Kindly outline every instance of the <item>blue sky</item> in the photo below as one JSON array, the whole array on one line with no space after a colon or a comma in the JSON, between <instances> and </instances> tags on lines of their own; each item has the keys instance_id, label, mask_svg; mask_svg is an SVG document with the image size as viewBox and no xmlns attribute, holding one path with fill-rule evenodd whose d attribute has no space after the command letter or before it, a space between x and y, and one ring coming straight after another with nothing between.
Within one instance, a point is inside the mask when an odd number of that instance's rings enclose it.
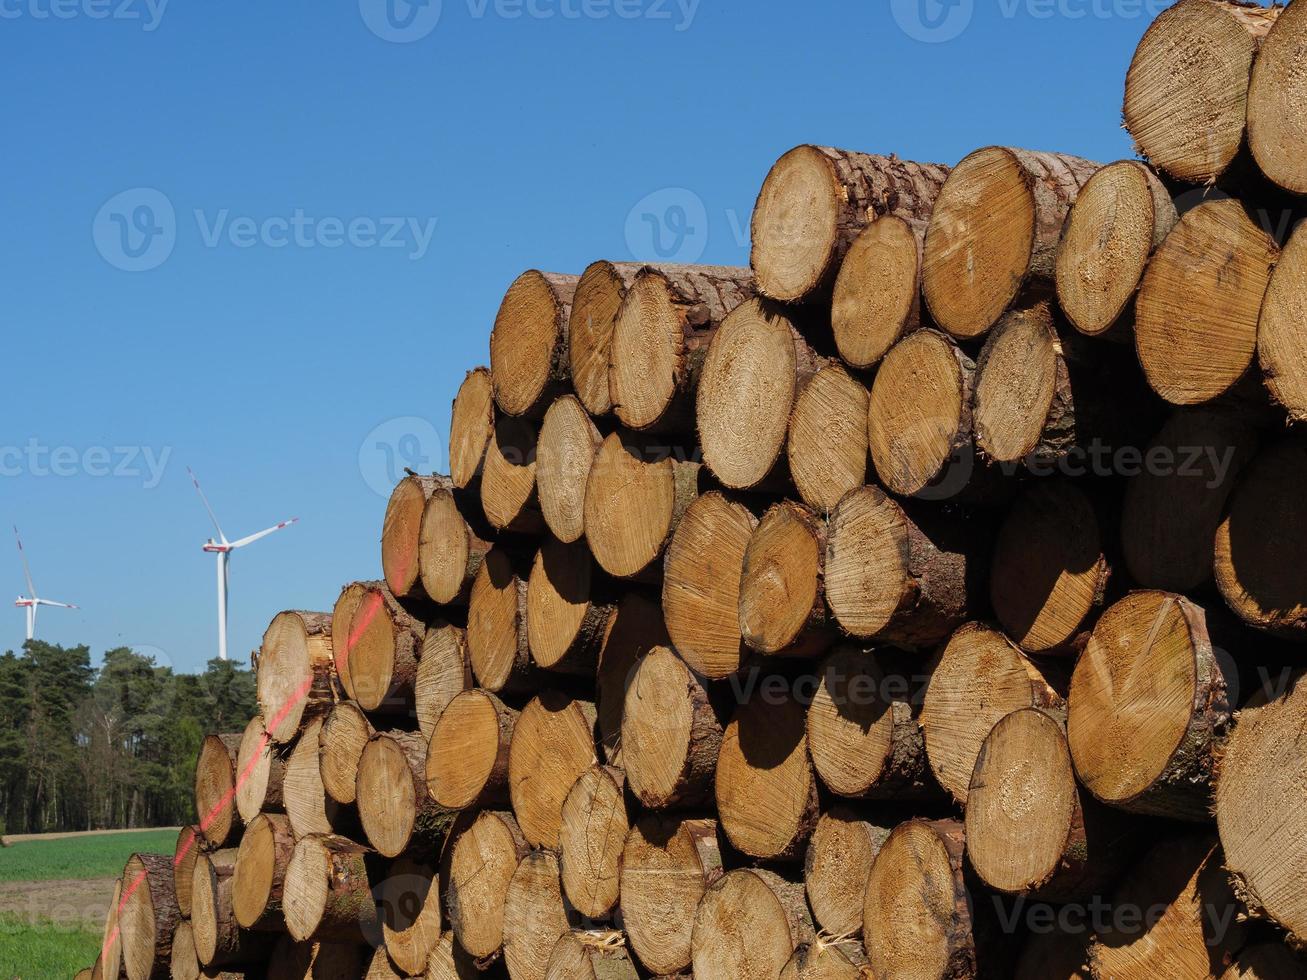
<instances>
[{"instance_id":1,"label":"blue sky","mask_svg":"<svg viewBox=\"0 0 1307 980\"><path fill-rule=\"evenodd\" d=\"M771 161L796 143L815 142L952 164L976 147L996 143L1061 150L1107 161L1132 154L1119 120L1124 73L1137 40L1161 5L1150 0L453 0L413 8L401 0L0 0L0 120L4 164L0 192L0 313L7 363L0 389L0 521L21 527L41 593L81 604L80 612L44 611L37 635L54 642L145 646L180 670L197 670L216 651L213 559L199 550L211 529L185 474L193 465L232 539L293 515L303 520L233 558L231 650L244 656L280 608L329 609L345 581L376 576L387 467L441 468L450 401L466 369L486 361L489 330L505 286L526 267L577 272L596 257L747 264L749 210ZM24 587L13 542L0 547L0 583L15 597ZM22 644L22 611L6 605L0 651Z\"/></svg>"}]
</instances>

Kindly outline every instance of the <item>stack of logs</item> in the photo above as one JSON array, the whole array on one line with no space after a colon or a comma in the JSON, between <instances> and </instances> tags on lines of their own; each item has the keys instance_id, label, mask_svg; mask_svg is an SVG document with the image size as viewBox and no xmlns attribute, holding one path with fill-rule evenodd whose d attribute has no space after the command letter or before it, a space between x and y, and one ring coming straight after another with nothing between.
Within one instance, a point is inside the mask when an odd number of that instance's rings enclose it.
<instances>
[{"instance_id":1,"label":"stack of logs","mask_svg":"<svg viewBox=\"0 0 1307 980\"><path fill-rule=\"evenodd\" d=\"M256 655L260 713L242 733L207 737L196 770L197 825L182 832L175 855L136 855L125 870L95 977L511 977L515 980L918 978L1281 978L1307 975L1294 949L1307 942L1307 684L1296 683L1307 636L1307 440L1291 426L1307 419L1307 231L1289 235L1307 175L1307 2L1279 11L1218 0L1183 0L1149 28L1128 75L1125 119L1149 165L990 146L950 168L810 145L790 150L768 173L753 216L751 269L595 263L579 276L527 271L509 287L490 334L490 367L470 371L453 402L448 476L409 474L390 497L381 534L382 580L348 584L330 612L281 612Z\"/></svg>"}]
</instances>

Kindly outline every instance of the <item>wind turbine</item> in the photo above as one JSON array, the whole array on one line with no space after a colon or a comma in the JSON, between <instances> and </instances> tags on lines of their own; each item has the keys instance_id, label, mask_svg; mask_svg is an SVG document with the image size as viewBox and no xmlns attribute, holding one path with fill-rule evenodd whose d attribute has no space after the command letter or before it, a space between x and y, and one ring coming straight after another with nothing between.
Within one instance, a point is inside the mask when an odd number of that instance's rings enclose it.
<instances>
[{"instance_id":1,"label":"wind turbine","mask_svg":"<svg viewBox=\"0 0 1307 980\"><path fill-rule=\"evenodd\" d=\"M207 500L193 471L188 466L187 470L218 534L218 541L211 538L204 544L203 551L217 555L218 631L220 660L227 660L228 580L228 563L232 552L297 522L299 518L292 518L267 529L232 542L228 541L211 506Z\"/></svg>"},{"instance_id":2,"label":"wind turbine","mask_svg":"<svg viewBox=\"0 0 1307 980\"><path fill-rule=\"evenodd\" d=\"M74 605L41 598L37 596L26 557L18 530L15 525L14 531L18 549L23 566L29 596L19 596L15 603L17 607L25 608L26 614L26 637L29 641L33 639L34 635L37 612L40 606L47 606L72 609L80 608Z\"/></svg>"}]
</instances>

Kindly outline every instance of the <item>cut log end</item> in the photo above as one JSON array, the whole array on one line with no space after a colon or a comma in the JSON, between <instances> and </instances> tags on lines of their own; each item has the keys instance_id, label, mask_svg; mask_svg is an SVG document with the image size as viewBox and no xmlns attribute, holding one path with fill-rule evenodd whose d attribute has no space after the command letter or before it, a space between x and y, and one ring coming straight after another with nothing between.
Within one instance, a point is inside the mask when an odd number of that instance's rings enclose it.
<instances>
[{"instance_id":1,"label":"cut log end","mask_svg":"<svg viewBox=\"0 0 1307 980\"><path fill-rule=\"evenodd\" d=\"M490 530L475 510L479 505L471 496L471 491L452 491L438 488L426 502L421 521L418 548L418 560L423 591L437 604L457 604L466 602L471 582L491 545L482 536L489 536Z\"/></svg>"},{"instance_id":2,"label":"cut log end","mask_svg":"<svg viewBox=\"0 0 1307 980\"><path fill-rule=\"evenodd\" d=\"M817 655L835 639L825 620L822 584L826 544L825 523L803 506L786 501L769 509L753 534L745 554L740 588L739 623L744 640L751 648L765 654Z\"/></svg>"},{"instance_id":3,"label":"cut log end","mask_svg":"<svg viewBox=\"0 0 1307 980\"><path fill-rule=\"evenodd\" d=\"M223 846L239 832L241 822L235 804L236 782L235 768L242 735L208 735L202 742L196 765L194 784L194 799L204 838L208 845L215 848Z\"/></svg>"},{"instance_id":4,"label":"cut log end","mask_svg":"<svg viewBox=\"0 0 1307 980\"><path fill-rule=\"evenodd\" d=\"M173 861L173 872L174 886L181 914L187 918L190 914L190 891L188 884L191 880L196 858L206 848L210 847L199 825L192 825L181 828L175 847Z\"/></svg>"},{"instance_id":5,"label":"cut log end","mask_svg":"<svg viewBox=\"0 0 1307 980\"><path fill-rule=\"evenodd\" d=\"M324 723L322 719L315 719L304 728L287 761L283 789L286 812L296 838L312 833L325 834L332 832L332 820L339 815L336 801L328 799L323 783L320 758L320 738Z\"/></svg>"},{"instance_id":6,"label":"cut log end","mask_svg":"<svg viewBox=\"0 0 1307 980\"><path fill-rule=\"evenodd\" d=\"M852 367L863 369L876 365L900 339L920 325L920 283L921 243L917 233L909 223L895 216L886 216L870 224L853 243L842 264L835 284L831 315L834 338L841 358Z\"/></svg>"},{"instance_id":7,"label":"cut log end","mask_svg":"<svg viewBox=\"0 0 1307 980\"><path fill-rule=\"evenodd\" d=\"M464 630L451 624L436 622L430 625L423 642L414 688L415 709L420 730L429 738L443 712L456 696L474 685Z\"/></svg>"},{"instance_id":8,"label":"cut log end","mask_svg":"<svg viewBox=\"0 0 1307 980\"><path fill-rule=\"evenodd\" d=\"M538 439L536 477L540 505L546 523L555 537L566 543L578 542L584 534L584 503L585 489L595 452L601 441L598 430L580 401L571 395L557 399L546 414Z\"/></svg>"},{"instance_id":9,"label":"cut log end","mask_svg":"<svg viewBox=\"0 0 1307 980\"><path fill-rule=\"evenodd\" d=\"M805 928L801 888L790 886L768 871L740 869L728 873L707 891L695 915L693 938L693 967L696 976L737 978L741 980L759 980L779 976L799 943L811 939L811 920L807 920Z\"/></svg>"},{"instance_id":10,"label":"cut log end","mask_svg":"<svg viewBox=\"0 0 1307 980\"><path fill-rule=\"evenodd\" d=\"M425 974L429 960L440 943L441 929L440 884L435 870L423 862L402 857L391 864L386 878L374 889L380 912L384 949L402 976L416 977Z\"/></svg>"},{"instance_id":11,"label":"cut log end","mask_svg":"<svg viewBox=\"0 0 1307 980\"><path fill-rule=\"evenodd\" d=\"M560 886L560 870L557 856L550 851L533 851L521 861L510 882L504 901L504 959L511 977L527 980L545 980L550 958L560 937L569 931L570 925Z\"/></svg>"},{"instance_id":12,"label":"cut log end","mask_svg":"<svg viewBox=\"0 0 1307 980\"><path fill-rule=\"evenodd\" d=\"M1061 350L1050 304L1042 303L1027 309L1014 311L1002 317L989 336L978 362L973 421L977 444L990 460L998 462L1023 461L1040 447L1058 389Z\"/></svg>"},{"instance_id":13,"label":"cut log end","mask_svg":"<svg viewBox=\"0 0 1307 980\"><path fill-rule=\"evenodd\" d=\"M621 933L605 931L569 932L562 935L555 946L546 969L545 980L638 980L639 974L623 946Z\"/></svg>"},{"instance_id":14,"label":"cut log end","mask_svg":"<svg viewBox=\"0 0 1307 980\"><path fill-rule=\"evenodd\" d=\"M263 716L257 714L247 725L243 733L237 755L235 797L236 807L241 821L247 824L266 808L273 811L282 809L282 781L284 777L284 760L275 755L270 737L265 730Z\"/></svg>"},{"instance_id":15,"label":"cut log end","mask_svg":"<svg viewBox=\"0 0 1307 980\"><path fill-rule=\"evenodd\" d=\"M129 980L148 980L161 975L170 968L172 936L181 917L177 902L170 857L156 854L133 854L126 864L121 882L121 903L118 907L118 926L120 933L122 967Z\"/></svg>"},{"instance_id":16,"label":"cut log end","mask_svg":"<svg viewBox=\"0 0 1307 980\"><path fill-rule=\"evenodd\" d=\"M489 692L469 689L451 700L434 729L426 761L426 775L429 792L439 805L452 809L463 809L485 800L489 791L503 789L508 746L511 739L516 715Z\"/></svg>"},{"instance_id":17,"label":"cut log end","mask_svg":"<svg viewBox=\"0 0 1307 980\"><path fill-rule=\"evenodd\" d=\"M858 818L848 807L837 807L822 815L814 832L806 854L804 876L806 893L816 921L826 935L852 937L860 935L863 925L863 911L866 889L874 862L891 831Z\"/></svg>"},{"instance_id":18,"label":"cut log end","mask_svg":"<svg viewBox=\"0 0 1307 980\"><path fill-rule=\"evenodd\" d=\"M292 939L302 942L325 940L341 942L359 942L365 930L376 926L376 911L364 863L365 849L341 837L312 834L299 839L288 865L284 885L284 908L287 930Z\"/></svg>"},{"instance_id":19,"label":"cut log end","mask_svg":"<svg viewBox=\"0 0 1307 980\"><path fill-rule=\"evenodd\" d=\"M256 683L260 709L269 726L269 735L276 744L284 745L293 740L305 717L321 710L323 698L330 699L334 680L332 676L332 615L325 613L286 611L275 616L264 635L260 651Z\"/></svg>"},{"instance_id":20,"label":"cut log end","mask_svg":"<svg viewBox=\"0 0 1307 980\"><path fill-rule=\"evenodd\" d=\"M869 391L839 365L833 363L823 367L813 375L795 401L789 422L787 457L790 472L802 500L819 513L830 513L846 493L865 484L868 464L867 424Z\"/></svg>"},{"instance_id":21,"label":"cut log end","mask_svg":"<svg viewBox=\"0 0 1307 980\"><path fill-rule=\"evenodd\" d=\"M381 539L381 555L384 580L394 596L402 597L426 598L420 580L420 565L419 556L420 534L427 501L435 491L450 486L440 478L409 475L397 484L389 499L385 514Z\"/></svg>"},{"instance_id":22,"label":"cut log end","mask_svg":"<svg viewBox=\"0 0 1307 980\"><path fill-rule=\"evenodd\" d=\"M492 330L490 345L491 374L495 400L501 411L512 417L543 410L561 376L566 374L566 325L578 277L544 273L530 269L511 284L503 299Z\"/></svg>"},{"instance_id":23,"label":"cut log end","mask_svg":"<svg viewBox=\"0 0 1307 980\"><path fill-rule=\"evenodd\" d=\"M353 702L342 702L336 706L324 721L320 737L320 776L324 790L332 799L341 804L355 803L358 766L363 750L373 733L373 729L363 711Z\"/></svg>"},{"instance_id":24,"label":"cut log end","mask_svg":"<svg viewBox=\"0 0 1307 980\"><path fill-rule=\"evenodd\" d=\"M850 949L847 943L829 942L819 939L815 943L799 945L780 975L780 980L864 980L866 974L850 958L845 951ZM861 950L854 952L857 959L862 960Z\"/></svg>"},{"instance_id":25,"label":"cut log end","mask_svg":"<svg viewBox=\"0 0 1307 980\"><path fill-rule=\"evenodd\" d=\"M598 761L595 745L595 712L593 706L549 691L531 700L518 718L510 747L509 784L513 809L526 840L536 847L556 848L558 844L562 804L578 777Z\"/></svg>"},{"instance_id":26,"label":"cut log end","mask_svg":"<svg viewBox=\"0 0 1307 980\"><path fill-rule=\"evenodd\" d=\"M630 591L620 600L606 630L595 679L597 726L600 746L606 762L611 765L622 767L621 731L625 697L638 662L655 647L671 645L662 611L656 599L637 591Z\"/></svg>"},{"instance_id":27,"label":"cut log end","mask_svg":"<svg viewBox=\"0 0 1307 980\"><path fill-rule=\"evenodd\" d=\"M534 535L543 529L544 522L539 507L536 481L538 432L535 424L520 418L501 416L496 421L488 447L480 486L482 509L487 520L496 531Z\"/></svg>"},{"instance_id":28,"label":"cut log end","mask_svg":"<svg viewBox=\"0 0 1307 980\"><path fill-rule=\"evenodd\" d=\"M450 475L455 487L462 489L469 487L481 468L494 423L494 404L493 387L489 370L482 366L468 372L453 402L450 426Z\"/></svg>"},{"instance_id":29,"label":"cut log end","mask_svg":"<svg viewBox=\"0 0 1307 980\"><path fill-rule=\"evenodd\" d=\"M639 265L614 263L601 260L593 263L584 270L577 287L569 321L569 352L572 381L576 394L586 411L596 416L605 415L612 409L609 380L610 356L614 328L619 310L629 287L639 269Z\"/></svg>"},{"instance_id":30,"label":"cut log end","mask_svg":"<svg viewBox=\"0 0 1307 980\"><path fill-rule=\"evenodd\" d=\"M839 235L840 201L843 189L830 159L817 147L803 145L789 151L774 164L763 183L753 215L751 264L757 274L759 289L765 295L787 303L800 300L821 286L835 261Z\"/></svg>"},{"instance_id":31,"label":"cut log end","mask_svg":"<svg viewBox=\"0 0 1307 980\"><path fill-rule=\"evenodd\" d=\"M1273 272L1262 305L1257 334L1258 356L1264 382L1275 402L1284 408L1292 422L1299 423L1307 420L1307 331L1301 312L1307 304L1307 231L1301 227L1292 234Z\"/></svg>"},{"instance_id":32,"label":"cut log end","mask_svg":"<svg viewBox=\"0 0 1307 980\"><path fill-rule=\"evenodd\" d=\"M414 754L424 763L426 743L422 736L396 732L375 734L369 741L360 758L357 781L356 800L360 819L369 844L385 857L396 857L408 850L419 821L419 810L428 800L424 773L420 782L414 775Z\"/></svg>"},{"instance_id":33,"label":"cut log end","mask_svg":"<svg viewBox=\"0 0 1307 980\"><path fill-rule=\"evenodd\" d=\"M527 582L518 575L513 559L503 548L495 548L488 553L473 582L469 604L466 638L471 667L479 685L493 692L500 692L513 685L528 667L529 653L526 632L526 600Z\"/></svg>"},{"instance_id":34,"label":"cut log end","mask_svg":"<svg viewBox=\"0 0 1307 980\"><path fill-rule=\"evenodd\" d=\"M295 844L288 820L282 815L260 814L253 819L245 831L237 854L232 883L232 908L237 924L244 928L254 928L267 920L270 913L280 913L285 872Z\"/></svg>"},{"instance_id":35,"label":"cut log end","mask_svg":"<svg viewBox=\"0 0 1307 980\"><path fill-rule=\"evenodd\" d=\"M593 676L605 629L612 610L592 596L593 561L589 548L583 543L566 544L551 537L542 545L534 560L527 586L527 635L532 658L538 666L547 670L587 677Z\"/></svg>"},{"instance_id":36,"label":"cut log end","mask_svg":"<svg viewBox=\"0 0 1307 980\"><path fill-rule=\"evenodd\" d=\"M1297 194L1307 194L1307 169L1301 153L1296 150L1307 138L1307 130L1301 109L1307 96L1307 83L1301 70L1301 54L1307 33L1307 22L1303 11L1290 8L1279 10L1279 15L1261 47L1254 64L1247 96L1247 138L1252 153L1262 173L1280 187Z\"/></svg>"},{"instance_id":37,"label":"cut log end","mask_svg":"<svg viewBox=\"0 0 1307 980\"><path fill-rule=\"evenodd\" d=\"M570 790L562 806L559 848L563 891L572 906L589 920L606 919L618 904L622 854L629 828L620 771L596 765L582 773Z\"/></svg>"},{"instance_id":38,"label":"cut log end","mask_svg":"<svg viewBox=\"0 0 1307 980\"><path fill-rule=\"evenodd\" d=\"M460 946L479 961L486 961L498 954L503 944L504 912L505 896L520 861L527 852L527 846L512 815L486 810L478 815L471 825L456 838L450 863L447 902L452 929Z\"/></svg>"}]
</instances>

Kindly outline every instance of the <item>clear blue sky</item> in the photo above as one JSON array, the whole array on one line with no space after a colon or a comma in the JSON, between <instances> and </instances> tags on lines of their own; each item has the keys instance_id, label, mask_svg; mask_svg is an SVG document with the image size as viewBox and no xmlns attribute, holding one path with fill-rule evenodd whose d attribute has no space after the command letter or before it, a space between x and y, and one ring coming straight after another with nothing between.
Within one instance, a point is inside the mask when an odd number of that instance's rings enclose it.
<instances>
[{"instance_id":1,"label":"clear blue sky","mask_svg":"<svg viewBox=\"0 0 1307 980\"><path fill-rule=\"evenodd\" d=\"M185 474L194 466L232 539L296 514L302 521L234 557L231 649L244 656L280 608L330 609L342 583L376 575L387 453L439 468L451 399L467 368L486 362L490 326L504 287L526 267L578 272L593 258L654 259L644 213L666 215L662 246L685 260L747 265L747 218L770 162L795 143L814 142L952 164L977 146L998 143L1072 152L1106 161L1132 154L1119 120L1124 71L1156 5L1150 0L896 0L451 0L418 8L377 0L0 0L0 138L2 142L0 297L6 368L0 387L0 520L21 527L41 593L83 605L81 612L43 611L38 636L56 642L153 647L179 670L197 670L216 651L213 559L199 550L211 529ZM7 538L0 552L6 603L24 589L18 557ZM22 611L6 604L0 650L22 644ZM142 455L170 453L156 486Z\"/></svg>"}]
</instances>

